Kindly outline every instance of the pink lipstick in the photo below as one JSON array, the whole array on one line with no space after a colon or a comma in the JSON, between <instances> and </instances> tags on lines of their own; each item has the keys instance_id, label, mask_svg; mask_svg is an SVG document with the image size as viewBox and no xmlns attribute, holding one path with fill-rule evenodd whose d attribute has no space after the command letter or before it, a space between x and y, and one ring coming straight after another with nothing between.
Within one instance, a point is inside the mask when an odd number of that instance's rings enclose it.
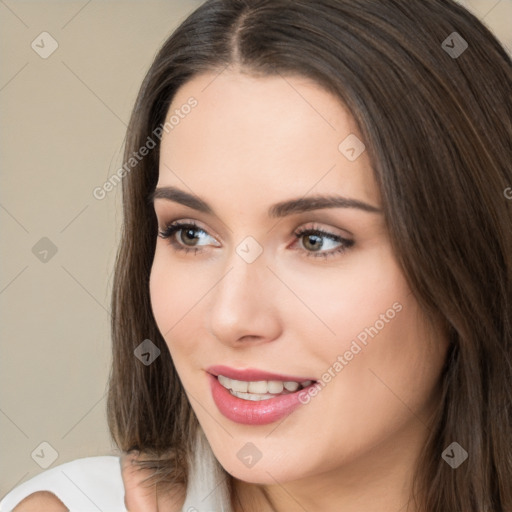
<instances>
[{"instance_id":1,"label":"pink lipstick","mask_svg":"<svg viewBox=\"0 0 512 512\"><path fill-rule=\"evenodd\" d=\"M221 365L216 365L207 369L213 399L218 409L225 417L237 423L249 425L262 425L272 423L281 419L290 414L298 407L304 403L299 400L299 393L307 393L308 387L316 385L316 380L310 377L278 374L256 369L236 369Z\"/></svg>"}]
</instances>

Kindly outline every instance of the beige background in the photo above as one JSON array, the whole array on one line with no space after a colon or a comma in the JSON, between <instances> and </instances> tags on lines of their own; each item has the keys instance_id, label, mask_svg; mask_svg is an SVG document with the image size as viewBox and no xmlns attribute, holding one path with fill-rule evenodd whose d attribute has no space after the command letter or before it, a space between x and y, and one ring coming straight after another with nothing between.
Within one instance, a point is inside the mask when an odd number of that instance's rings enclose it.
<instances>
[{"instance_id":1,"label":"beige background","mask_svg":"<svg viewBox=\"0 0 512 512\"><path fill-rule=\"evenodd\" d=\"M133 1L28 1L0 0L0 34L2 61L0 69L1 162L0 189L1 266L0 271L0 325L2 355L0 362L0 496L43 470L45 463L53 467L79 457L114 454L106 427L105 394L110 362L109 309L112 271L121 219L120 186L101 201L91 195L119 167L125 128L139 85L156 51L175 27L202 2L198 0ZM512 0L469 0L462 3L479 16L494 31L512 54ZM43 32L47 32L59 43L56 51L44 60L30 45ZM58 249L55 255L32 252L44 236ZM46 50L51 41L45 38Z\"/></svg>"}]
</instances>

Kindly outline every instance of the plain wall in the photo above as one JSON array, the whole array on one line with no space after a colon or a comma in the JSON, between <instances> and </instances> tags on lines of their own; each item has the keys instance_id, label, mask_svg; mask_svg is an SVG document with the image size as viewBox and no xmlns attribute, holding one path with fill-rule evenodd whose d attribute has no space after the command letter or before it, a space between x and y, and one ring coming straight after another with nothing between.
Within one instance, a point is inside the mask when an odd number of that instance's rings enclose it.
<instances>
[{"instance_id":1,"label":"plain wall","mask_svg":"<svg viewBox=\"0 0 512 512\"><path fill-rule=\"evenodd\" d=\"M119 168L125 129L139 86L157 50L175 27L202 2L198 0L133 1L6 1L0 3L0 34L2 61L0 72L0 225L2 240L0 248L0 327L1 341L0 380L0 496L45 469L82 457L117 453L110 441L105 414L107 380L111 358L109 315L113 265L118 242L121 216L119 185L101 201L91 193ZM461 2L486 22L512 53L512 0L475 0ZM48 32L59 46L47 59L40 56L51 49L52 40L41 32Z\"/></svg>"}]
</instances>

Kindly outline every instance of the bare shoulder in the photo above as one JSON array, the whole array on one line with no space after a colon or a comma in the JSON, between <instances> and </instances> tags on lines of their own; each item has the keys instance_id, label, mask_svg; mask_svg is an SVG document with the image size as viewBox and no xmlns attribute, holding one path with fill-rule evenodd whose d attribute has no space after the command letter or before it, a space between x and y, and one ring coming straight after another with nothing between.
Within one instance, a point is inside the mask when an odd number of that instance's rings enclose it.
<instances>
[{"instance_id":1,"label":"bare shoulder","mask_svg":"<svg viewBox=\"0 0 512 512\"><path fill-rule=\"evenodd\" d=\"M24 499L14 508L13 512L39 512L44 510L46 512L69 512L69 509L58 499L56 495L48 491L38 491L28 496Z\"/></svg>"}]
</instances>

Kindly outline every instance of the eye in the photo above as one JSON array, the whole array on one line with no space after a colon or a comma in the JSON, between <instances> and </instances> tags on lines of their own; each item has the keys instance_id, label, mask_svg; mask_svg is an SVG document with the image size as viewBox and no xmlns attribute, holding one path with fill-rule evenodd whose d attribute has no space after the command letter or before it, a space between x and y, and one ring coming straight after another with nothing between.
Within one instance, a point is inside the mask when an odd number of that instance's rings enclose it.
<instances>
[{"instance_id":1,"label":"eye","mask_svg":"<svg viewBox=\"0 0 512 512\"><path fill-rule=\"evenodd\" d=\"M343 253L354 245L354 241L329 232L325 231L314 226L314 227L303 229L293 234L298 241L305 240L302 244L306 249L305 256L308 257L318 257L325 258ZM327 244L321 239L328 240L327 245L334 245L339 244L339 246L329 251L320 250Z\"/></svg>"},{"instance_id":2,"label":"eye","mask_svg":"<svg viewBox=\"0 0 512 512\"><path fill-rule=\"evenodd\" d=\"M317 257L325 258L343 253L354 245L354 241L349 239L344 238L313 226L294 233L297 242L305 238L305 243L301 244L305 249L302 253L307 257ZM183 251L185 254L193 252L195 254L202 251L201 246L196 244L197 241L210 237L217 248L221 245L203 229L193 222L181 222L177 221L170 224L166 227L164 231L159 232L159 236L164 239L167 239L174 249L178 251ZM330 251L322 250L325 245L335 245L339 245Z\"/></svg>"},{"instance_id":3,"label":"eye","mask_svg":"<svg viewBox=\"0 0 512 512\"><path fill-rule=\"evenodd\" d=\"M170 244L178 251L182 251L186 253L192 252L195 254L201 250L194 245L196 241L205 237L198 236L197 233L202 233L208 236L206 231L193 222L175 222L165 227L167 228L163 232L159 232L159 236L164 239L168 239ZM181 242L176 241L176 238L181 239ZM215 242L216 247L221 245ZM178 235L177 237L173 235Z\"/></svg>"}]
</instances>

